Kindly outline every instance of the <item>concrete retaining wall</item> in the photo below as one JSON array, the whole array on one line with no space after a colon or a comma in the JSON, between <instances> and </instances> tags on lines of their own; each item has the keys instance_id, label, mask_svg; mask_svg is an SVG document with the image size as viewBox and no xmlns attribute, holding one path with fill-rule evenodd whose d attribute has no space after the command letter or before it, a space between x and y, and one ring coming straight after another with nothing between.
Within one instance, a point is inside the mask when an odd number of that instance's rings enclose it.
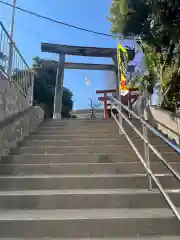
<instances>
[{"instance_id":1,"label":"concrete retaining wall","mask_svg":"<svg viewBox=\"0 0 180 240\"><path fill-rule=\"evenodd\" d=\"M28 102L28 98L24 96L22 92L13 84L8 81L7 76L0 71L0 157L8 154L11 148L15 148L19 141L21 141L32 132L36 130L38 126L44 119L44 114L43 110L39 107L31 107Z\"/></svg>"},{"instance_id":2,"label":"concrete retaining wall","mask_svg":"<svg viewBox=\"0 0 180 240\"><path fill-rule=\"evenodd\" d=\"M0 71L0 121L4 119L29 107L28 100L22 93L18 88L8 81L7 77Z\"/></svg>"},{"instance_id":3,"label":"concrete retaining wall","mask_svg":"<svg viewBox=\"0 0 180 240\"><path fill-rule=\"evenodd\" d=\"M174 139L176 142L176 143L180 144L180 137L179 133L180 129L180 117L176 118L171 112L164 110L161 109L157 107L151 106L148 115L148 120L150 124L151 124L163 133L167 135L170 139ZM179 130L178 128L179 125Z\"/></svg>"},{"instance_id":4,"label":"concrete retaining wall","mask_svg":"<svg viewBox=\"0 0 180 240\"><path fill-rule=\"evenodd\" d=\"M39 107L29 107L29 108L4 120L0 122L0 157L8 155L9 151L13 148L15 148L20 141L21 141L31 133L35 131L38 127L40 123L44 120L44 114L43 110Z\"/></svg>"}]
</instances>

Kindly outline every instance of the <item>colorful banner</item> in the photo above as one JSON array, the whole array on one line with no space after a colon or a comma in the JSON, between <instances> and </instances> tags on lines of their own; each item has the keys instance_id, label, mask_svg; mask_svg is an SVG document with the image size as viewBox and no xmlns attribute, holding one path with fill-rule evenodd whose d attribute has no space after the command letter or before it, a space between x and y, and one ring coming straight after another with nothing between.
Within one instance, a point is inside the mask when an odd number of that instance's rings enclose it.
<instances>
[{"instance_id":1,"label":"colorful banner","mask_svg":"<svg viewBox=\"0 0 180 240\"><path fill-rule=\"evenodd\" d=\"M128 68L128 55L127 51L122 45L118 44L117 52L118 54L118 62L120 74L120 89L121 91L125 91L129 89L128 88L126 84L126 76Z\"/></svg>"},{"instance_id":2,"label":"colorful banner","mask_svg":"<svg viewBox=\"0 0 180 240\"><path fill-rule=\"evenodd\" d=\"M128 88L126 84L126 79L123 73L121 73L120 82L120 89L121 91L125 91L129 89Z\"/></svg>"}]
</instances>

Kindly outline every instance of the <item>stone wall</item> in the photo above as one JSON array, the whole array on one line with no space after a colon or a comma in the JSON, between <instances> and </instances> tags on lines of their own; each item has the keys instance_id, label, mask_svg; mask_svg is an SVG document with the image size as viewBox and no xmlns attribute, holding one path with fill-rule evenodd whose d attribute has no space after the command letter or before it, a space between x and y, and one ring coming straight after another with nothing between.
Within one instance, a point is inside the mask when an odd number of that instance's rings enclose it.
<instances>
[{"instance_id":1,"label":"stone wall","mask_svg":"<svg viewBox=\"0 0 180 240\"><path fill-rule=\"evenodd\" d=\"M0 122L0 157L8 155L10 149L15 148L20 141L21 141L31 133L36 131L38 127L44 119L44 114L43 110L39 107L30 107L26 109Z\"/></svg>"},{"instance_id":2,"label":"stone wall","mask_svg":"<svg viewBox=\"0 0 180 240\"><path fill-rule=\"evenodd\" d=\"M148 114L147 119L148 117L148 122L159 130L164 134L166 135L171 139L176 141L176 143L180 144L180 137L179 133L180 129L180 117L176 118L171 112L164 110L154 106L151 106L150 109L147 114ZM179 130L178 128L179 125Z\"/></svg>"},{"instance_id":3,"label":"stone wall","mask_svg":"<svg viewBox=\"0 0 180 240\"><path fill-rule=\"evenodd\" d=\"M0 71L0 121L4 119L29 107L28 100L22 93L18 88L8 81L7 77Z\"/></svg>"},{"instance_id":4,"label":"stone wall","mask_svg":"<svg viewBox=\"0 0 180 240\"><path fill-rule=\"evenodd\" d=\"M21 141L32 132L36 131L38 126L44 119L44 111L39 107L31 107L28 102L29 98L24 96L22 92L13 84L8 81L7 76L0 71L0 157L8 154L11 148L16 147L19 141Z\"/></svg>"}]
</instances>

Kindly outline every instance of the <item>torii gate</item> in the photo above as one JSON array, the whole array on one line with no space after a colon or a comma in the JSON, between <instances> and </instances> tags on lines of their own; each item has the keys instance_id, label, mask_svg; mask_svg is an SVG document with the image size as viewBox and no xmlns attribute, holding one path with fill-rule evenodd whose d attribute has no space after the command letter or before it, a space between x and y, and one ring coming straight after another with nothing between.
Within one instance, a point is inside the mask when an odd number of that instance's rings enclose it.
<instances>
[{"instance_id":1,"label":"torii gate","mask_svg":"<svg viewBox=\"0 0 180 240\"><path fill-rule=\"evenodd\" d=\"M127 95L123 96L122 95L120 96L121 98L122 103L126 105L132 110L132 106L133 104L137 99L139 95L139 89L137 88L128 88L128 92ZM116 93L116 90L114 89L111 89L107 90L98 90L97 89L96 94L102 94L105 96L99 97L98 98L100 102L101 100L104 104L104 120L107 120L108 118L108 95L106 94L111 93ZM115 98L117 98L116 96Z\"/></svg>"},{"instance_id":2,"label":"torii gate","mask_svg":"<svg viewBox=\"0 0 180 240\"><path fill-rule=\"evenodd\" d=\"M41 64L46 64L46 66L50 66L54 65L55 68L57 68L56 84L55 88L54 107L53 115L53 119L61 119L62 103L63 88L64 76L64 70L65 68L70 69L78 69L95 70L99 70L114 71L116 75L116 95L119 99L119 83L117 63L117 49L115 48L99 48L93 47L71 46L63 45L47 43L43 43L42 42L41 47L42 52L56 53L59 57L58 58L58 62L54 61L47 61L43 60ZM96 64L74 63L69 63L65 62L65 55L87 56L92 57L96 57L111 58L113 59L114 65L100 64ZM128 72L134 72L134 66L129 66ZM130 57L131 56L133 55L129 52L134 50L132 50L127 50Z\"/></svg>"}]
</instances>

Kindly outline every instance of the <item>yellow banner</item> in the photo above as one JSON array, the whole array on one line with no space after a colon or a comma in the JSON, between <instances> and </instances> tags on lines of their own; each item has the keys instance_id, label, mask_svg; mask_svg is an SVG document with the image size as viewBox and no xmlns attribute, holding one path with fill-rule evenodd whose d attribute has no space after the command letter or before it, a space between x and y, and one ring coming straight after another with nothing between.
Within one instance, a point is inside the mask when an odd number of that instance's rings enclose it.
<instances>
[{"instance_id":1,"label":"yellow banner","mask_svg":"<svg viewBox=\"0 0 180 240\"><path fill-rule=\"evenodd\" d=\"M128 90L126 83L126 79L125 75L127 71L128 63L128 55L127 51L122 45L118 44L118 49L117 47L118 51L117 50L118 54L118 61L120 73L120 90Z\"/></svg>"},{"instance_id":2,"label":"yellow banner","mask_svg":"<svg viewBox=\"0 0 180 240\"><path fill-rule=\"evenodd\" d=\"M128 87L126 85L126 79L123 73L121 73L120 84L120 89L121 91L128 90Z\"/></svg>"},{"instance_id":3,"label":"yellow banner","mask_svg":"<svg viewBox=\"0 0 180 240\"><path fill-rule=\"evenodd\" d=\"M120 66L121 68L122 66L122 58L121 53L124 55L127 60L128 60L128 55L127 51L122 45L118 44L118 63Z\"/></svg>"}]
</instances>

